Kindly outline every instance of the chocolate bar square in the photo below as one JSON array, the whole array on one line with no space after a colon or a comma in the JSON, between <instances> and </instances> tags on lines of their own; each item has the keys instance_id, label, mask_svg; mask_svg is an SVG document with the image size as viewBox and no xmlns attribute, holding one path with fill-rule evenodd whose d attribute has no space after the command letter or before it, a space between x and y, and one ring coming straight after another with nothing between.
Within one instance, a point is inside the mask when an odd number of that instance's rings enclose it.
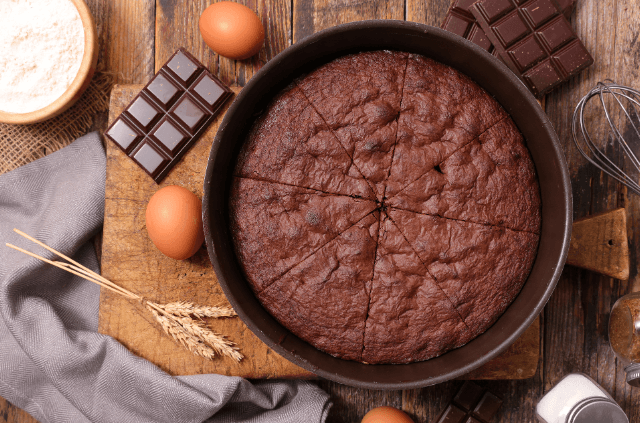
<instances>
[{"instance_id":1,"label":"chocolate bar square","mask_svg":"<svg viewBox=\"0 0 640 423\"><path fill-rule=\"evenodd\" d=\"M463 423L467 413L454 405L450 404L437 422L438 423Z\"/></svg>"},{"instance_id":2,"label":"chocolate bar square","mask_svg":"<svg viewBox=\"0 0 640 423\"><path fill-rule=\"evenodd\" d=\"M106 132L107 137L113 141L126 153L127 153L142 140L144 136L142 132L138 131L135 127L123 119L117 119L114 123Z\"/></svg>"},{"instance_id":3,"label":"chocolate bar square","mask_svg":"<svg viewBox=\"0 0 640 423\"><path fill-rule=\"evenodd\" d=\"M169 158L163 154L146 138L137 149L131 155L132 159L151 174L155 173L169 162Z\"/></svg>"},{"instance_id":4,"label":"chocolate bar square","mask_svg":"<svg viewBox=\"0 0 640 423\"><path fill-rule=\"evenodd\" d=\"M478 23L469 9L477 0L453 0L453 1L441 26L443 29L447 30L467 39L497 57L499 57L499 52L494 48L492 43ZM558 2L564 14L568 18L571 14L575 4L575 0L559 0ZM536 22L540 15L544 13L544 9L537 9L534 7L528 10L531 21ZM494 8L498 14L500 9L506 7L504 0L497 0L498 2ZM528 0L518 0L518 4L523 4Z\"/></svg>"},{"instance_id":5,"label":"chocolate bar square","mask_svg":"<svg viewBox=\"0 0 640 423\"><path fill-rule=\"evenodd\" d=\"M494 53L494 49L491 43L475 20L469 9L476 0L454 0L451 5L447 14L441 26L443 29L456 34L473 42L483 48L490 53L497 56L497 52Z\"/></svg>"},{"instance_id":6,"label":"chocolate bar square","mask_svg":"<svg viewBox=\"0 0 640 423\"><path fill-rule=\"evenodd\" d=\"M560 5L554 0L478 0L469 9L505 63L526 84L533 94L539 97L550 91L560 83L572 77L593 63L593 59L575 33L563 13Z\"/></svg>"},{"instance_id":7,"label":"chocolate bar square","mask_svg":"<svg viewBox=\"0 0 640 423\"><path fill-rule=\"evenodd\" d=\"M157 73L147 86L147 94L161 106L165 111L168 110L184 91L181 87L171 81L170 77L165 75L162 70Z\"/></svg>"},{"instance_id":8,"label":"chocolate bar square","mask_svg":"<svg viewBox=\"0 0 640 423\"><path fill-rule=\"evenodd\" d=\"M180 129L180 125L167 116L157 126L149 135L157 145L162 146L169 155L175 155L177 152L189 138L189 135L184 130Z\"/></svg>"},{"instance_id":9,"label":"chocolate bar square","mask_svg":"<svg viewBox=\"0 0 640 423\"><path fill-rule=\"evenodd\" d=\"M480 419L488 422L493 418L502 404L502 400L496 396L489 392L485 392L473 411L474 416Z\"/></svg>"},{"instance_id":10,"label":"chocolate bar square","mask_svg":"<svg viewBox=\"0 0 640 423\"><path fill-rule=\"evenodd\" d=\"M471 382L466 382L468 383L464 383L454 398L453 402L459 405L462 409L467 410L471 410L478 402L482 396L484 391L481 387L476 384Z\"/></svg>"},{"instance_id":11,"label":"chocolate bar square","mask_svg":"<svg viewBox=\"0 0 640 423\"><path fill-rule=\"evenodd\" d=\"M185 50L180 47L105 132L105 136L112 141L121 149L158 183L166 176L169 171L204 132L232 92L214 76L196 59Z\"/></svg>"},{"instance_id":12,"label":"chocolate bar square","mask_svg":"<svg viewBox=\"0 0 640 423\"><path fill-rule=\"evenodd\" d=\"M496 396L470 381L466 381L454 398L451 404L447 406L438 419L436 423L491 423L502 404L502 400Z\"/></svg>"}]
</instances>

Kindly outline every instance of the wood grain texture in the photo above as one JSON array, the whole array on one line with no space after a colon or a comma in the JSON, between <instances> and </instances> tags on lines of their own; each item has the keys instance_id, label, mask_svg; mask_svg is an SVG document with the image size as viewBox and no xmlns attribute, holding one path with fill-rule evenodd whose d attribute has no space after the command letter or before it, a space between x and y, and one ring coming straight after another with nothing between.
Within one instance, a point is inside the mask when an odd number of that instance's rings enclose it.
<instances>
[{"instance_id":1,"label":"wood grain texture","mask_svg":"<svg viewBox=\"0 0 640 423\"><path fill-rule=\"evenodd\" d=\"M159 252L150 240L146 231L144 215L149 198L159 189L168 185L181 185L202 198L202 183L211 146L224 112L223 111L159 186L120 150L111 143L107 143L107 175L105 195L105 217L103 230L102 273L104 277L121 286L159 303L166 303L180 300L203 305L228 304L217 280L204 245L191 259L180 261L170 259ZM228 358L209 360L196 356L177 344L162 331L151 314L140 305L103 289L101 295L99 318L100 322L99 331L112 336L135 354L147 359L172 375L214 373L252 378L297 377L311 377L310 373L285 360L266 346L237 318L208 320L209 327L216 332L226 335L237 345L246 358L239 364ZM119 115L142 87L138 86L116 86L112 94L110 108L110 122Z\"/></svg>"},{"instance_id":2,"label":"wood grain texture","mask_svg":"<svg viewBox=\"0 0 640 423\"><path fill-rule=\"evenodd\" d=\"M522 334L520 338L499 356L475 370L460 378L463 380L509 380L528 379L534 376L537 370L540 357L540 318L537 318L526 331Z\"/></svg>"},{"instance_id":3,"label":"wood grain texture","mask_svg":"<svg viewBox=\"0 0 640 423\"><path fill-rule=\"evenodd\" d=\"M15 406L4 399L0 397L0 423L31 423L38 422L30 414L23 410Z\"/></svg>"},{"instance_id":4,"label":"wood grain texture","mask_svg":"<svg viewBox=\"0 0 640 423\"><path fill-rule=\"evenodd\" d=\"M329 27L345 23L370 19L385 19L404 20L405 12L405 4L403 0L361 0L357 1L347 0L293 0L293 41L297 42L317 32Z\"/></svg>"},{"instance_id":5,"label":"wood grain texture","mask_svg":"<svg viewBox=\"0 0 640 423\"><path fill-rule=\"evenodd\" d=\"M156 70L160 68L177 48L184 47L207 66L211 72L228 85L244 86L249 79L268 61L291 44L291 5L290 1L246 0L238 1L256 12L262 21L265 29L265 42L259 53L251 58L240 61L233 60L220 56L211 50L204 42L199 31L199 18L203 11L213 2L208 0L157 0L156 39Z\"/></svg>"},{"instance_id":6,"label":"wood grain texture","mask_svg":"<svg viewBox=\"0 0 640 423\"><path fill-rule=\"evenodd\" d=\"M567 260L567 264L587 269L608 276L622 280L629 280L629 253L627 236L626 211L623 207L615 210L576 220L573 224L570 248Z\"/></svg>"},{"instance_id":7,"label":"wood grain texture","mask_svg":"<svg viewBox=\"0 0 640 423\"><path fill-rule=\"evenodd\" d=\"M421 23L438 27L441 25L451 4L451 0L432 0L428 1L410 0L406 0L406 20L409 21Z\"/></svg>"},{"instance_id":8,"label":"wood grain texture","mask_svg":"<svg viewBox=\"0 0 640 423\"><path fill-rule=\"evenodd\" d=\"M153 0L86 0L96 22L98 34L99 52L99 64L113 74L116 83L145 83L154 73L155 25L155 4Z\"/></svg>"}]
</instances>

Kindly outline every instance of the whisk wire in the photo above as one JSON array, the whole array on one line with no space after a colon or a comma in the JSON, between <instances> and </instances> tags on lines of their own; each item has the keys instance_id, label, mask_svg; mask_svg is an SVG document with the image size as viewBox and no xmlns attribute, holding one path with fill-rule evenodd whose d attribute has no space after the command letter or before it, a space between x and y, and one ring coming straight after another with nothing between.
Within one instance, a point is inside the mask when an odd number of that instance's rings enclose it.
<instances>
[{"instance_id":1,"label":"whisk wire","mask_svg":"<svg viewBox=\"0 0 640 423\"><path fill-rule=\"evenodd\" d=\"M611 95L626 117L636 135L640 141L640 131L629 111L631 107L637 119L640 114L637 108L640 108L640 92L629 87L619 85L611 80L600 82L581 99L574 111L572 123L572 133L574 142L580 153L592 164L640 196L640 185L627 173L621 169L593 142L585 121L585 109L588 101L598 95L606 119L612 131L614 139L620 144L624 153L638 173L640 173L640 161L623 135L611 115L605 101L605 94ZM628 108L624 106L622 98L626 99ZM581 144L586 145L586 150ZM582 142L580 140L580 133Z\"/></svg>"},{"instance_id":2,"label":"whisk wire","mask_svg":"<svg viewBox=\"0 0 640 423\"><path fill-rule=\"evenodd\" d=\"M627 110L620 100L618 96L621 95L627 99L633 104L637 102L632 97L625 94L624 91L617 93L609 88L611 87L601 83L604 89L599 92L600 100L607 120L611 128L613 129L617 139L622 145L625 151L638 171L640 171L640 163L635 155L630 148L617 126L613 121L605 104L603 92L611 94L625 114L629 122L636 129L636 134L640 137L633 121Z\"/></svg>"},{"instance_id":3,"label":"whisk wire","mask_svg":"<svg viewBox=\"0 0 640 423\"><path fill-rule=\"evenodd\" d=\"M592 97L596 95L595 91L591 97L585 97L581 102L576 109L576 114L579 110L579 120L582 131L582 135L585 141L585 144L596 160L592 159L583 149L580 144L576 142L576 144L579 150L584 157L595 166L609 174L621 183L627 183L625 180L625 174L603 153L596 147L592 140L584 120L584 104ZM572 125L572 130L575 141L577 139L576 130L576 124L575 113ZM640 191L640 186L637 187Z\"/></svg>"}]
</instances>

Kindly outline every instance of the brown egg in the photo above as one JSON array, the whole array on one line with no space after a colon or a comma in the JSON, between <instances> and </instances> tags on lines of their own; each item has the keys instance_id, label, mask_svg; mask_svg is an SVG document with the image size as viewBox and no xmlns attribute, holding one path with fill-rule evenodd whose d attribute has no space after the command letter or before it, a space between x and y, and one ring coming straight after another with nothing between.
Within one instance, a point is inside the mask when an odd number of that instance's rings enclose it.
<instances>
[{"instance_id":1,"label":"brown egg","mask_svg":"<svg viewBox=\"0 0 640 423\"><path fill-rule=\"evenodd\" d=\"M384 407L378 407L371 410L363 417L362 423L414 423L412 419L408 415L402 411L392 407L382 406Z\"/></svg>"},{"instance_id":2,"label":"brown egg","mask_svg":"<svg viewBox=\"0 0 640 423\"><path fill-rule=\"evenodd\" d=\"M182 187L173 185L162 188L153 195L148 203L145 216L147 232L155 245L163 254L174 259L183 260L192 256L200 248L204 239L200 199L190 191Z\"/></svg>"},{"instance_id":3,"label":"brown egg","mask_svg":"<svg viewBox=\"0 0 640 423\"><path fill-rule=\"evenodd\" d=\"M204 10L199 21L199 28L205 42L212 50L221 55L233 59L240 60L248 58L256 54L263 45L264 37L264 29L261 21L254 11L243 5L228 1L222 1L211 5Z\"/></svg>"}]
</instances>

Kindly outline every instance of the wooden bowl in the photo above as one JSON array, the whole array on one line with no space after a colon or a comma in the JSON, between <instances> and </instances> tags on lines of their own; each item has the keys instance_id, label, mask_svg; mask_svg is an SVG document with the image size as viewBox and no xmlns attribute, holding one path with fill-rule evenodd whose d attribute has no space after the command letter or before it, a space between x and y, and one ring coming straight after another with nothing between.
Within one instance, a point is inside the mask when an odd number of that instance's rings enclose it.
<instances>
[{"instance_id":1,"label":"wooden bowl","mask_svg":"<svg viewBox=\"0 0 640 423\"><path fill-rule=\"evenodd\" d=\"M445 30L412 22L381 20L355 22L329 28L308 37L283 51L258 71L241 91L225 115L212 146L204 181L203 218L206 245L219 282L228 300L248 328L276 352L294 363L322 377L344 384L367 389L412 389L442 382L460 377L496 357L517 340L539 315L553 291L562 271L568 253L572 223L572 195L569 173L562 148L551 123L533 95L504 63L473 43ZM243 141L255 120L274 96L294 79L337 57L361 51L381 49L399 50L423 55L450 66L469 76L496 99L511 116L525 138L537 171L542 202L542 222L538 252L531 272L519 295L491 327L467 344L430 360L405 364L383 364L371 365L336 358L315 348L294 335L271 316L256 298L242 271L235 253L230 228L228 201L235 163Z\"/></svg>"},{"instance_id":2,"label":"wooden bowl","mask_svg":"<svg viewBox=\"0 0 640 423\"><path fill-rule=\"evenodd\" d=\"M97 35L95 22L89 9L84 0L69 0L76 6L82 21L84 33L84 52L82 61L78 72L73 81L66 91L56 101L41 109L27 113L12 113L0 111L0 122L11 124L30 124L44 121L58 115L66 110L76 102L87 88L95 71L98 57Z\"/></svg>"}]
</instances>

